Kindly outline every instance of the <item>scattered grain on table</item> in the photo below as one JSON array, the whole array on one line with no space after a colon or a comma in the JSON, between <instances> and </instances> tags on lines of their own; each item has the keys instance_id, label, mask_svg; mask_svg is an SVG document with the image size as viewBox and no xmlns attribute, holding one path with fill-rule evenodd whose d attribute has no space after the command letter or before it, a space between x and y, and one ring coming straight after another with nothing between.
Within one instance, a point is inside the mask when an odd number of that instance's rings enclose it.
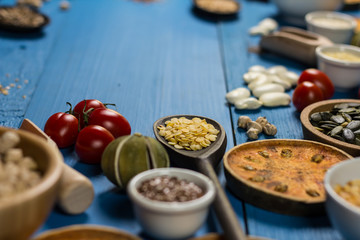
<instances>
[{"instance_id":1,"label":"scattered grain on table","mask_svg":"<svg viewBox=\"0 0 360 240\"><path fill-rule=\"evenodd\" d=\"M63 10L68 10L70 7L70 2L65 0L64 0L60 2L60 9Z\"/></svg>"}]
</instances>

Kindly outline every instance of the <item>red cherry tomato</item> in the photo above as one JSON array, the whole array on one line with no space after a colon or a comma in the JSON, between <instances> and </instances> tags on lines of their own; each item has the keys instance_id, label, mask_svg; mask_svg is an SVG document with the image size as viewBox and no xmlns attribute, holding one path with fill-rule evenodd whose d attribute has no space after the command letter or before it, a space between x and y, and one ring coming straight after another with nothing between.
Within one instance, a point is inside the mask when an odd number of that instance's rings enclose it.
<instances>
[{"instance_id":1,"label":"red cherry tomato","mask_svg":"<svg viewBox=\"0 0 360 240\"><path fill-rule=\"evenodd\" d=\"M311 82L318 86L322 91L323 93L324 99L329 99L334 95L335 89L333 84L329 77L323 72L317 69L311 68L303 71L300 76L298 80L298 84L303 83L301 82L307 81Z\"/></svg>"},{"instance_id":2,"label":"red cherry tomato","mask_svg":"<svg viewBox=\"0 0 360 240\"><path fill-rule=\"evenodd\" d=\"M131 132L131 127L127 119L119 113L111 109L103 108L98 108L91 112L89 118L88 124L91 125L98 125L103 127L110 131L115 138L117 138L124 135L129 135Z\"/></svg>"},{"instance_id":3,"label":"red cherry tomato","mask_svg":"<svg viewBox=\"0 0 360 240\"><path fill-rule=\"evenodd\" d=\"M98 100L94 99L88 99L86 100L81 101L74 107L73 111L73 115L79 120L80 124L80 128L84 128L86 124L85 125L84 118L85 114L89 109L106 108L106 107L103 103Z\"/></svg>"},{"instance_id":4,"label":"red cherry tomato","mask_svg":"<svg viewBox=\"0 0 360 240\"><path fill-rule=\"evenodd\" d=\"M109 131L102 127L97 125L89 125L81 130L78 136L75 147L75 151L79 157L81 162L92 164L97 164L101 162L102 154L106 147L110 142L114 140L113 135Z\"/></svg>"},{"instance_id":5,"label":"red cherry tomato","mask_svg":"<svg viewBox=\"0 0 360 240\"><path fill-rule=\"evenodd\" d=\"M68 147L75 144L78 134L79 130L78 129L78 119L72 115L67 113L60 112L52 115L47 121L44 128L44 131L57 145L60 148Z\"/></svg>"},{"instance_id":6,"label":"red cherry tomato","mask_svg":"<svg viewBox=\"0 0 360 240\"><path fill-rule=\"evenodd\" d=\"M307 106L311 104L325 99L322 90L318 86L311 82L305 81L299 84L298 84L293 93L292 100L293 103L297 110L300 112Z\"/></svg>"}]
</instances>

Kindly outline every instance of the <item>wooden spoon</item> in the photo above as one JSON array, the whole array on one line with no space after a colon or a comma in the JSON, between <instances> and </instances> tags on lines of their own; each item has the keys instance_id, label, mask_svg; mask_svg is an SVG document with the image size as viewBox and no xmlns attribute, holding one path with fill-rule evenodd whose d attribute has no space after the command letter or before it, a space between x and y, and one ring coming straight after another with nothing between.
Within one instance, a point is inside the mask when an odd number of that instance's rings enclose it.
<instances>
[{"instance_id":1,"label":"wooden spoon","mask_svg":"<svg viewBox=\"0 0 360 240\"><path fill-rule=\"evenodd\" d=\"M153 130L156 137L164 146L166 148L170 158L171 163L175 166L194 170L202 173L209 177L214 182L217 193L213 206L216 214L223 229L226 239L246 240L246 236L241 227L230 203L226 196L225 192L220 184L214 169L220 162L225 152L227 142L226 133L222 126L212 119L204 117L191 115L172 115L160 119L155 122L153 126ZM184 117L190 119L197 117L201 119L205 119L208 123L212 124L219 132L216 140L207 147L197 151L179 150L168 144L164 137L160 136L159 133L158 126L162 125L165 126L165 122L173 118L179 118Z\"/></svg>"}]
</instances>

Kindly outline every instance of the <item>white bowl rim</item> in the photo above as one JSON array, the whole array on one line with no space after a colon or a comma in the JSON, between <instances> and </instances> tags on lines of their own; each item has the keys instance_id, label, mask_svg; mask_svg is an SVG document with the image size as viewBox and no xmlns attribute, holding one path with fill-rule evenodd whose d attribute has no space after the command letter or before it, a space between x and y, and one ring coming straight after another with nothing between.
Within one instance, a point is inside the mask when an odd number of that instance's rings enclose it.
<instances>
[{"instance_id":1,"label":"white bowl rim","mask_svg":"<svg viewBox=\"0 0 360 240\"><path fill-rule=\"evenodd\" d=\"M355 29L357 25L357 20L356 22L355 18L348 14L332 11L312 11L314 12L310 12L305 15L305 19L307 23L317 27L320 28L331 30L346 30ZM320 26L316 24L313 23L312 19L316 18L320 18L318 17L325 17L335 19L341 19L346 21L350 23L351 24L349 28L340 28L332 27Z\"/></svg>"},{"instance_id":2,"label":"white bowl rim","mask_svg":"<svg viewBox=\"0 0 360 240\"><path fill-rule=\"evenodd\" d=\"M135 204L139 204L140 206L152 211L167 213L176 213L194 211L192 210L207 208L214 199L216 191L214 184L208 177L198 172L192 170L180 168L170 167L168 168L157 168L145 171L138 174L131 179L127 187L127 191L129 195L130 199L134 201ZM153 200L145 197L138 192L136 186L139 182L143 180L152 178L156 176L167 175L173 176L171 175L175 173L176 174L184 174L188 176L192 176L197 178L205 184L207 190L205 194L199 198L194 200L183 202L165 202Z\"/></svg>"},{"instance_id":3,"label":"white bowl rim","mask_svg":"<svg viewBox=\"0 0 360 240\"><path fill-rule=\"evenodd\" d=\"M335 192L334 188L335 187L330 184L330 179L333 173L337 171L340 167L341 168L346 165L350 165L354 163L355 162L360 162L360 157L359 157L351 159L342 161L342 162L336 164L329 168L325 175L324 182L324 186L327 193L328 194L337 202L350 211L355 213L360 216L360 207L358 207L350 203ZM359 178L360 180L360 175Z\"/></svg>"},{"instance_id":4,"label":"white bowl rim","mask_svg":"<svg viewBox=\"0 0 360 240\"><path fill-rule=\"evenodd\" d=\"M325 61L332 64L341 66L345 67L356 68L360 67L360 61L358 62L354 62L336 59L323 54L323 51L327 50L340 51L340 52L346 50L350 52L356 52L360 57L360 47L355 46L346 44L333 44L335 45L325 46L320 46L316 47L315 51L318 58L320 58Z\"/></svg>"}]
</instances>

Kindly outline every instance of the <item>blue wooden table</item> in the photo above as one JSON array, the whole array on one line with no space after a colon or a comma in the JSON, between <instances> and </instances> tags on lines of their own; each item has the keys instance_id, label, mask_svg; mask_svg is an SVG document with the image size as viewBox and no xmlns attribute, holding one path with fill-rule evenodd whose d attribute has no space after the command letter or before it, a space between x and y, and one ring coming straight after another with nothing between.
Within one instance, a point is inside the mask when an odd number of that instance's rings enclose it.
<instances>
[{"instance_id":1,"label":"blue wooden table","mask_svg":"<svg viewBox=\"0 0 360 240\"><path fill-rule=\"evenodd\" d=\"M162 0L151 2L124 0L70 0L70 8L66 11L60 10L60 0L53 0L45 3L40 10L51 18L51 23L38 33L20 34L0 31L0 83L4 86L14 83L15 87L11 88L8 95L0 94L0 125L9 127L18 128L24 118L28 118L42 128L48 117L54 113L67 110L66 102L76 103L84 99L98 99L103 102L116 104L116 109L129 120L133 131L153 137L152 124L159 118L174 114L187 114L200 115L215 119L225 128L228 138L227 149L247 141L244 131L236 128L239 115L247 115L254 119L260 116L264 116L279 129L276 138L303 139L299 115L293 105L277 108L264 108L254 111L239 111L226 103L225 93L235 88L245 86L241 76L253 65L267 66L282 65L297 73L301 73L307 66L270 54L260 55L247 51L251 47L257 46L260 38L249 35L248 29L267 17L277 17L277 9L273 4L261 1L239 1L241 9L236 19L226 20L200 17L194 10L191 0ZM36 234L52 229L73 224L98 224L116 227L147 239L133 214L131 204L125 193L119 191L104 177L99 166L80 163L73 149L62 149L65 163L89 177L94 185L96 195L92 204L85 213L74 216L67 215L54 208L46 221ZM327 217L298 217L282 215L263 210L242 202L232 195L226 188L226 182L221 168L219 177L242 225L248 234L283 240L318 239L341 239L339 233L332 228ZM210 232L222 232L215 215L211 213L207 221L194 236L200 236ZM356 90L345 93L337 92L334 98L356 98ZM0 5L13 5L15 1L1 0ZM359 15L358 10L350 13Z\"/></svg>"}]
</instances>

